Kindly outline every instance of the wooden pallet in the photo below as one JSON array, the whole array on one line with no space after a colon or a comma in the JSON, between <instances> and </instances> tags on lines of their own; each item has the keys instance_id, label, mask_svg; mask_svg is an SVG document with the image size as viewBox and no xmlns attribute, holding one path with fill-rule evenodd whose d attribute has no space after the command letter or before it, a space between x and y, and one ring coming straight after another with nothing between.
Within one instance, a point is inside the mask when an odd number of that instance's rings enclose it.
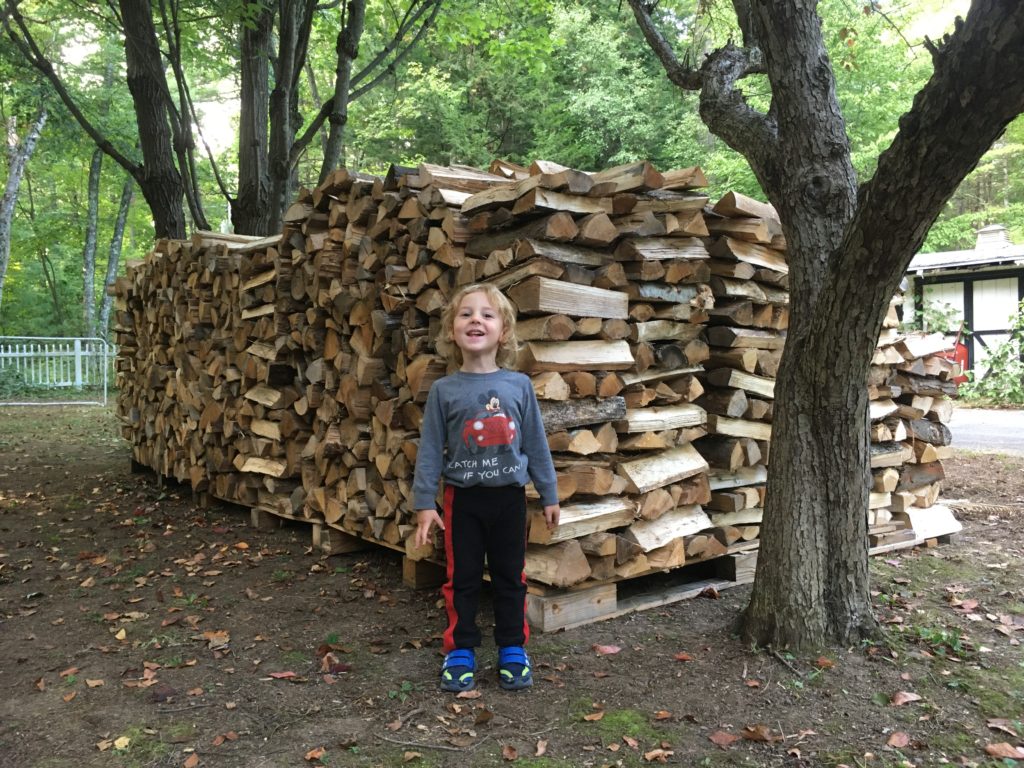
<instances>
[{"instance_id":1,"label":"wooden pallet","mask_svg":"<svg viewBox=\"0 0 1024 768\"><path fill-rule=\"evenodd\" d=\"M719 591L752 582L757 550L734 553L670 570L633 578L602 583L582 588L557 591L549 589L531 589L527 596L527 618L534 631L549 632L576 627L624 615L631 612L645 610L696 597L709 588Z\"/></svg>"}]
</instances>

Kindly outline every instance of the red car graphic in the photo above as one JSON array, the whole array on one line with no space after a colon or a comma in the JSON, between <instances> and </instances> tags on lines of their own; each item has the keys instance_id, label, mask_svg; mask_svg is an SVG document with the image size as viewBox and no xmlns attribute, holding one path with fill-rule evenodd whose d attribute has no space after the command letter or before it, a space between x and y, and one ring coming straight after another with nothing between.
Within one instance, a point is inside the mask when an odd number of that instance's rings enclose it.
<instances>
[{"instance_id":1,"label":"red car graphic","mask_svg":"<svg viewBox=\"0 0 1024 768\"><path fill-rule=\"evenodd\" d=\"M463 441L470 452L475 453L483 448L491 446L510 446L515 436L516 424L501 412L496 414L481 414L465 423L462 435Z\"/></svg>"}]
</instances>

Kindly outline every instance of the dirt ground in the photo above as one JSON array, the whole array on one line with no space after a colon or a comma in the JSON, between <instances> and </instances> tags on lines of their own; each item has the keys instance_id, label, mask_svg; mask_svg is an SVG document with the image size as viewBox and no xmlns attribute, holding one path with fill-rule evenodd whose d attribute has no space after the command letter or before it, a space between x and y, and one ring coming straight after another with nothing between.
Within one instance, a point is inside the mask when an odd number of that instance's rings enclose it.
<instances>
[{"instance_id":1,"label":"dirt ground","mask_svg":"<svg viewBox=\"0 0 1024 768\"><path fill-rule=\"evenodd\" d=\"M479 697L462 699L436 690L442 616L435 591L405 588L398 555L383 549L327 558L312 550L308 526L259 533L240 509L197 508L186 490L159 487L152 476L130 474L128 450L110 413L99 408L0 409L0 766L59 767L460 766L640 766L658 763L688 766L1011 766L1024 743L1024 459L965 453L947 464L949 499L959 499L966 530L952 546L895 552L872 560L877 613L888 635L877 643L797 657L748 648L730 630L749 593L745 587L530 640L538 684L529 692L506 694L496 684L493 648L482 648Z\"/></svg>"}]
</instances>

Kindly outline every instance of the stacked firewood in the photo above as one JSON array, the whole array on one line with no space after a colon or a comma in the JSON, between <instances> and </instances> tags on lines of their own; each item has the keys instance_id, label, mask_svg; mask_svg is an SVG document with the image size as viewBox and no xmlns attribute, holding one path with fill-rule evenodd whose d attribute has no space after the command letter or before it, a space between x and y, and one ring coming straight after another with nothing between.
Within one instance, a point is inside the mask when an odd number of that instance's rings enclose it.
<instances>
[{"instance_id":1,"label":"stacked firewood","mask_svg":"<svg viewBox=\"0 0 1024 768\"><path fill-rule=\"evenodd\" d=\"M221 499L285 517L311 520L404 551L411 560L444 557L440 549L414 547L411 486L424 404L431 384L451 369L433 345L445 301L462 285L486 280L506 292L518 310L519 368L530 376L541 406L558 477L563 522L554 532L546 529L532 487L527 574L535 582L559 587L634 576L755 547L764 495L775 376L788 322L787 270L781 229L771 207L732 193L708 209L702 172L694 168L662 173L642 162L589 174L538 160L529 168L496 162L488 172L462 167L392 167L384 179L339 170L288 208L281 235L260 239L200 232L189 241L163 241L118 282L119 408L135 461ZM886 378L877 393L916 411L924 404ZM920 492L923 484L901 474L891 491ZM933 461L933 452L914 453L918 469ZM921 375L909 369L891 372L895 378Z\"/></svg>"},{"instance_id":2,"label":"stacked firewood","mask_svg":"<svg viewBox=\"0 0 1024 768\"><path fill-rule=\"evenodd\" d=\"M696 444L712 468L711 481L712 495L707 507L721 549L756 546L763 506L776 375L788 325L788 268L781 228L774 207L732 192L717 202L708 215L711 286L715 297L708 328L709 353L702 379L706 392L697 402L708 411L708 435Z\"/></svg>"},{"instance_id":3,"label":"stacked firewood","mask_svg":"<svg viewBox=\"0 0 1024 768\"><path fill-rule=\"evenodd\" d=\"M947 425L952 415L956 386L953 380L959 373L958 366L944 356L952 346L942 334L900 333L896 308L903 301L898 296L892 303L880 337L869 380L871 431L871 463L873 483L869 507L869 529L872 546L877 547L952 533L960 529L950 510L938 503L944 476L942 460L952 457L951 432Z\"/></svg>"}]
</instances>

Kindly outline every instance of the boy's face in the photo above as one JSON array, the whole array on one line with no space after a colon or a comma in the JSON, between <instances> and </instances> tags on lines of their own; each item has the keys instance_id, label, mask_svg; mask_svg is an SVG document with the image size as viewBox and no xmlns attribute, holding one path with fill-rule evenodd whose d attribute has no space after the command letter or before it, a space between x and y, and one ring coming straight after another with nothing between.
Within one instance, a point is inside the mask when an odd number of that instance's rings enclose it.
<instances>
[{"instance_id":1,"label":"boy's face","mask_svg":"<svg viewBox=\"0 0 1024 768\"><path fill-rule=\"evenodd\" d=\"M463 297L455 314L453 325L453 341L463 353L463 357L486 358L495 358L505 330L499 310L492 305L487 293L480 291L475 291Z\"/></svg>"}]
</instances>

